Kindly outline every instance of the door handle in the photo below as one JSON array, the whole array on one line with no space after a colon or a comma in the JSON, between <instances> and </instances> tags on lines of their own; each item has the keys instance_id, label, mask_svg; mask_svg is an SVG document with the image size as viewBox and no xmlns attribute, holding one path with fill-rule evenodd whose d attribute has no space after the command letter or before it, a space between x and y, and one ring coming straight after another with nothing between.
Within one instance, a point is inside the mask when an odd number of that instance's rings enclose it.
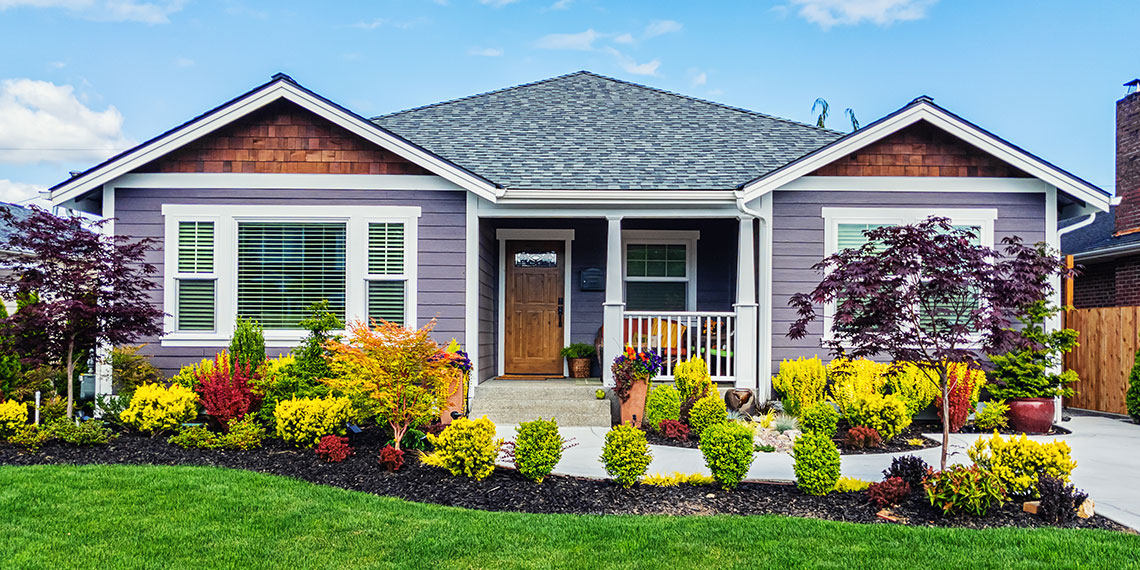
<instances>
[{"instance_id":1,"label":"door handle","mask_svg":"<svg viewBox=\"0 0 1140 570\"><path fill-rule=\"evenodd\" d=\"M557 311L558 319L558 325L561 329L564 325L564 298L559 296L558 301Z\"/></svg>"}]
</instances>

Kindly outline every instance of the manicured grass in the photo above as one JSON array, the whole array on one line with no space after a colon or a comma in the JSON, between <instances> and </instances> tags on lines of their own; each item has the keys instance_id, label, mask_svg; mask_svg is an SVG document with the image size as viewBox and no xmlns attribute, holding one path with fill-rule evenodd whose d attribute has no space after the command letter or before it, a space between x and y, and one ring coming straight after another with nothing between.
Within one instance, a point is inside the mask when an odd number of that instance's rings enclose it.
<instances>
[{"instance_id":1,"label":"manicured grass","mask_svg":"<svg viewBox=\"0 0 1140 570\"><path fill-rule=\"evenodd\" d=\"M194 467L76 466L0 467L0 566L7 568L372 568L923 568L1124 568L1136 563L1140 537L1099 531L997 529L986 531L850 524L771 516L739 517L587 516L492 513L418 504L244 471Z\"/></svg>"}]
</instances>

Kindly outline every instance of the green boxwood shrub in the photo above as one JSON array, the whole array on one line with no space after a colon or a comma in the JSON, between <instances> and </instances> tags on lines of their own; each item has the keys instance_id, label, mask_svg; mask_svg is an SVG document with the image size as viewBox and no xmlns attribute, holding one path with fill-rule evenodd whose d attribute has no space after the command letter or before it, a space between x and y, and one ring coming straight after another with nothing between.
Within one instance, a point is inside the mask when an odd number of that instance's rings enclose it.
<instances>
[{"instance_id":1,"label":"green boxwood shrub","mask_svg":"<svg viewBox=\"0 0 1140 570\"><path fill-rule=\"evenodd\" d=\"M681 403L680 394L674 386L669 384L663 384L652 389L649 393L646 404L644 421L651 430L659 431L661 420L679 420Z\"/></svg>"},{"instance_id":2,"label":"green boxwood shrub","mask_svg":"<svg viewBox=\"0 0 1140 570\"><path fill-rule=\"evenodd\" d=\"M830 403L824 402L818 402L810 406L803 411L799 420L799 424L802 430L806 433L818 433L829 437L834 437L838 429L839 413Z\"/></svg>"},{"instance_id":3,"label":"green boxwood shrub","mask_svg":"<svg viewBox=\"0 0 1140 570\"><path fill-rule=\"evenodd\" d=\"M699 446L708 467L723 489L727 490L734 489L745 476L753 460L754 443L752 430L743 424L733 422L710 425L701 438Z\"/></svg>"},{"instance_id":4,"label":"green boxwood shrub","mask_svg":"<svg viewBox=\"0 0 1140 570\"><path fill-rule=\"evenodd\" d=\"M861 425L875 429L882 437L884 443L900 433L911 424L912 419L905 400L893 394L870 394L855 401L848 410L848 422L853 426Z\"/></svg>"},{"instance_id":5,"label":"green boxwood shrub","mask_svg":"<svg viewBox=\"0 0 1140 570\"><path fill-rule=\"evenodd\" d=\"M1134 364L1131 370L1129 380L1129 386L1126 393L1126 408L1135 423L1140 423L1140 350L1137 350L1134 359Z\"/></svg>"},{"instance_id":6,"label":"green boxwood shrub","mask_svg":"<svg viewBox=\"0 0 1140 570\"><path fill-rule=\"evenodd\" d=\"M631 487L639 478L645 474L652 459L644 432L629 425L621 425L613 428L606 434L601 461L605 466L606 472L625 488Z\"/></svg>"},{"instance_id":7,"label":"green boxwood shrub","mask_svg":"<svg viewBox=\"0 0 1140 570\"><path fill-rule=\"evenodd\" d=\"M805 493L813 495L825 495L834 489L840 477L840 456L838 448L829 437L818 433L805 433L797 438L793 446L794 468L797 486Z\"/></svg>"},{"instance_id":8,"label":"green boxwood shrub","mask_svg":"<svg viewBox=\"0 0 1140 570\"><path fill-rule=\"evenodd\" d=\"M561 459L565 443L559 432L555 419L545 420L541 419L521 423L516 430L517 435L513 451L515 465L521 475L534 482L541 483L553 470Z\"/></svg>"},{"instance_id":9,"label":"green boxwood shrub","mask_svg":"<svg viewBox=\"0 0 1140 570\"><path fill-rule=\"evenodd\" d=\"M697 401L691 410L689 423L692 434L699 438L705 429L713 425L727 423L727 407L717 392L713 392Z\"/></svg>"}]
</instances>

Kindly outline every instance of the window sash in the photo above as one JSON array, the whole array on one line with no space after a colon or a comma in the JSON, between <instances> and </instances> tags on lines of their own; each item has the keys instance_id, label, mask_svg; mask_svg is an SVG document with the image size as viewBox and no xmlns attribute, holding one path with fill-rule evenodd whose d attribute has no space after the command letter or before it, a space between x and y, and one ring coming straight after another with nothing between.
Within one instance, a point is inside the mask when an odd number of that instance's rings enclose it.
<instances>
[{"instance_id":1,"label":"window sash","mask_svg":"<svg viewBox=\"0 0 1140 570\"><path fill-rule=\"evenodd\" d=\"M388 321L401 326L406 326L406 307L407 283L403 280L367 280L366 304L367 318L372 322Z\"/></svg>"},{"instance_id":2,"label":"window sash","mask_svg":"<svg viewBox=\"0 0 1140 570\"><path fill-rule=\"evenodd\" d=\"M182 221L178 223L177 266L178 273L210 274L214 272L214 247L215 225L213 221Z\"/></svg>"},{"instance_id":3,"label":"window sash","mask_svg":"<svg viewBox=\"0 0 1140 570\"><path fill-rule=\"evenodd\" d=\"M216 299L217 289L215 279L201 279L179 278L175 281L177 290L176 295L177 300L176 313L176 331L214 331L216 327Z\"/></svg>"}]
</instances>

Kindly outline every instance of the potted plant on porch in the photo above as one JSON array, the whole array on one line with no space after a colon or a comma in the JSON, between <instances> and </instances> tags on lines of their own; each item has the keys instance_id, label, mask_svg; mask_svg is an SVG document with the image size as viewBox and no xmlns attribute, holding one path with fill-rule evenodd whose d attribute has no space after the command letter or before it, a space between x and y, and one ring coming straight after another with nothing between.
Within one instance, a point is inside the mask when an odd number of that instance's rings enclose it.
<instances>
[{"instance_id":1,"label":"potted plant on porch","mask_svg":"<svg viewBox=\"0 0 1140 570\"><path fill-rule=\"evenodd\" d=\"M560 355L567 360L571 378L588 378L590 373L591 365L591 360L596 351L595 347L591 344L578 342L580 343L573 343L561 349Z\"/></svg>"},{"instance_id":2,"label":"potted plant on porch","mask_svg":"<svg viewBox=\"0 0 1140 570\"><path fill-rule=\"evenodd\" d=\"M1022 319L1021 346L1011 352L989 356L994 365L993 380L988 389L991 397L1006 401L1009 406L1008 420L1012 428L1025 433L1046 433L1051 428L1055 411L1055 397L1060 396L1069 397L1076 393L1070 385L1078 380L1076 371L1068 370L1058 373L1051 371L1059 368L1063 355L1077 346L1078 331L1063 329L1047 333L1044 328L1045 319L1059 312L1044 301L1037 301L1028 307Z\"/></svg>"},{"instance_id":3,"label":"potted plant on porch","mask_svg":"<svg viewBox=\"0 0 1140 570\"><path fill-rule=\"evenodd\" d=\"M631 424L639 428L643 419L649 384L659 371L662 363L660 356L650 351L637 351L627 345L624 353L615 358L612 368L615 382L614 391L620 401L622 425Z\"/></svg>"}]
</instances>

